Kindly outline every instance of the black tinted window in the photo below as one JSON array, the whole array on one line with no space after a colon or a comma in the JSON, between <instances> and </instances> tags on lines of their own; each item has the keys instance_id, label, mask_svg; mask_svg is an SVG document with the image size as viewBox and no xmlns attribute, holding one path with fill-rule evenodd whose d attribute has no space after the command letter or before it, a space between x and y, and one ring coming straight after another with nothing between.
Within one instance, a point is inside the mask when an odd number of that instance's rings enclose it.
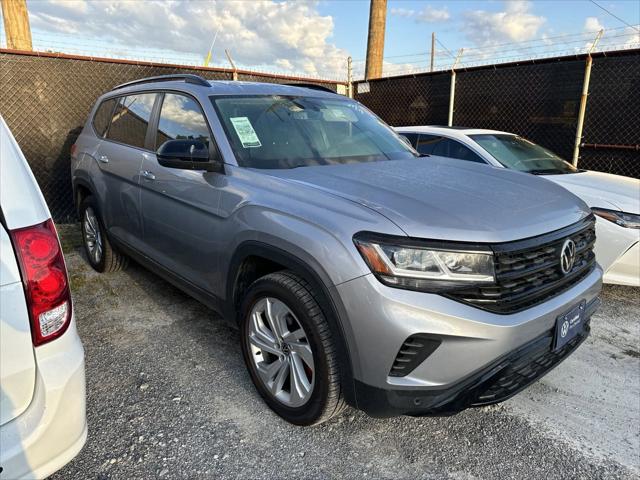
<instances>
[{"instance_id":1,"label":"black tinted window","mask_svg":"<svg viewBox=\"0 0 640 480\"><path fill-rule=\"evenodd\" d=\"M205 118L199 105L196 101L189 97L182 95L170 93L166 93L162 105L156 138L156 149L168 140L175 139L199 139L209 145L210 135Z\"/></svg>"},{"instance_id":2,"label":"black tinted window","mask_svg":"<svg viewBox=\"0 0 640 480\"><path fill-rule=\"evenodd\" d=\"M439 141L434 145L432 154L434 155L458 159L480 163L486 163L482 158L467 147L457 141L445 138L439 138Z\"/></svg>"},{"instance_id":3,"label":"black tinted window","mask_svg":"<svg viewBox=\"0 0 640 480\"><path fill-rule=\"evenodd\" d=\"M469 148L459 142L453 140L449 140L450 143L449 148L449 156L453 158L480 163L486 163L483 159Z\"/></svg>"},{"instance_id":4,"label":"black tinted window","mask_svg":"<svg viewBox=\"0 0 640 480\"><path fill-rule=\"evenodd\" d=\"M113 108L116 102L116 99L109 99L102 102L96 111L95 115L93 119L93 125L95 129L98 136L102 137L106 131L111 119L113 111Z\"/></svg>"},{"instance_id":5,"label":"black tinted window","mask_svg":"<svg viewBox=\"0 0 640 480\"><path fill-rule=\"evenodd\" d=\"M417 142L416 149L419 153L424 154L434 154L434 148L437 144L443 140L443 138L438 136L430 135L420 134L419 138Z\"/></svg>"},{"instance_id":6,"label":"black tinted window","mask_svg":"<svg viewBox=\"0 0 640 480\"><path fill-rule=\"evenodd\" d=\"M413 147L415 148L418 140L418 134L414 133L398 132L400 136L407 138L410 142Z\"/></svg>"},{"instance_id":7,"label":"black tinted window","mask_svg":"<svg viewBox=\"0 0 640 480\"><path fill-rule=\"evenodd\" d=\"M113 115L112 121L107 134L107 138L129 145L141 148L145 147L145 140L148 126L156 94L151 93L149 94L140 94L121 97Z\"/></svg>"}]
</instances>

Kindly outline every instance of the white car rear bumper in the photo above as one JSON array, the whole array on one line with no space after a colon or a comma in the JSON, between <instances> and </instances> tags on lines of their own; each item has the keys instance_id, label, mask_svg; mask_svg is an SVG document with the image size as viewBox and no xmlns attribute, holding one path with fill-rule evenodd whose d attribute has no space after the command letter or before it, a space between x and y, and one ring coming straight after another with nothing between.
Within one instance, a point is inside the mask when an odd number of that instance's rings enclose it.
<instances>
[{"instance_id":1,"label":"white car rear bumper","mask_svg":"<svg viewBox=\"0 0 640 480\"><path fill-rule=\"evenodd\" d=\"M614 262L604 275L604 282L607 283L632 286L640 287L640 241L633 245Z\"/></svg>"},{"instance_id":2,"label":"white car rear bumper","mask_svg":"<svg viewBox=\"0 0 640 480\"><path fill-rule=\"evenodd\" d=\"M84 361L84 351L79 337L77 333L74 318L68 330L61 338L35 349L37 367L34 396L28 408L18 417L0 427L0 465L3 470L0 478L22 479L43 478L60 469L79 453L87 438Z\"/></svg>"}]
</instances>

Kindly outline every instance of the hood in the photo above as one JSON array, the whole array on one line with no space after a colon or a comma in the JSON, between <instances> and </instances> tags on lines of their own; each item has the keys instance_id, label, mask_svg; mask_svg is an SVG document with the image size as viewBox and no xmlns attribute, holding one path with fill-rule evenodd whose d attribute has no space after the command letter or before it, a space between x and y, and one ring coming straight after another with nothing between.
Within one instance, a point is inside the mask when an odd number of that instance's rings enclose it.
<instances>
[{"instance_id":1,"label":"hood","mask_svg":"<svg viewBox=\"0 0 640 480\"><path fill-rule=\"evenodd\" d=\"M437 157L422 159L306 167L284 170L263 170L262 172L288 181L313 187L358 203L378 212L393 222L409 236L419 238L474 242L503 242L535 236L559 229L578 221L591 213L586 205L566 190L546 180L527 174L463 161L459 162Z\"/></svg>"},{"instance_id":2,"label":"hood","mask_svg":"<svg viewBox=\"0 0 640 480\"><path fill-rule=\"evenodd\" d=\"M591 207L598 207L619 210L634 214L640 214L640 180L633 178L593 171L586 171L578 173L558 175L548 175L543 177L560 185L561 185L584 200Z\"/></svg>"}]
</instances>

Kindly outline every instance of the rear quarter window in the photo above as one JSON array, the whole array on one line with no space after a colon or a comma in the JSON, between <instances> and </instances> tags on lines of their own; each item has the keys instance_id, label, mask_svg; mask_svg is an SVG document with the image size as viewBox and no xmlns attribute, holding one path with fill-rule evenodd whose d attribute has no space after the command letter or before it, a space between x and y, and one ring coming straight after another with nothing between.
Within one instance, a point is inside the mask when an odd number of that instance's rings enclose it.
<instances>
[{"instance_id":1,"label":"rear quarter window","mask_svg":"<svg viewBox=\"0 0 640 480\"><path fill-rule=\"evenodd\" d=\"M114 99L109 99L102 102L96 111L92 121L95 131L98 136L103 137L106 132L112 117L113 110L116 100Z\"/></svg>"}]
</instances>

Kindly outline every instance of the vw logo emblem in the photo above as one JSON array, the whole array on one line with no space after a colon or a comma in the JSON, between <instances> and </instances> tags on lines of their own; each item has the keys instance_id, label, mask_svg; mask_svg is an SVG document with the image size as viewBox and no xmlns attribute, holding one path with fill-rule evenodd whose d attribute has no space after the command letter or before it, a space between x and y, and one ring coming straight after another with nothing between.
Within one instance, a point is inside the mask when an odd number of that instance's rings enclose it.
<instances>
[{"instance_id":1,"label":"vw logo emblem","mask_svg":"<svg viewBox=\"0 0 640 480\"><path fill-rule=\"evenodd\" d=\"M565 320L562 324L561 327L561 331L560 333L562 338L566 337L567 334L569 329L569 321Z\"/></svg>"},{"instance_id":2,"label":"vw logo emblem","mask_svg":"<svg viewBox=\"0 0 640 480\"><path fill-rule=\"evenodd\" d=\"M576 259L576 246L574 241L568 238L564 243L561 250L560 255L560 266L562 273L567 274L572 270Z\"/></svg>"}]
</instances>

